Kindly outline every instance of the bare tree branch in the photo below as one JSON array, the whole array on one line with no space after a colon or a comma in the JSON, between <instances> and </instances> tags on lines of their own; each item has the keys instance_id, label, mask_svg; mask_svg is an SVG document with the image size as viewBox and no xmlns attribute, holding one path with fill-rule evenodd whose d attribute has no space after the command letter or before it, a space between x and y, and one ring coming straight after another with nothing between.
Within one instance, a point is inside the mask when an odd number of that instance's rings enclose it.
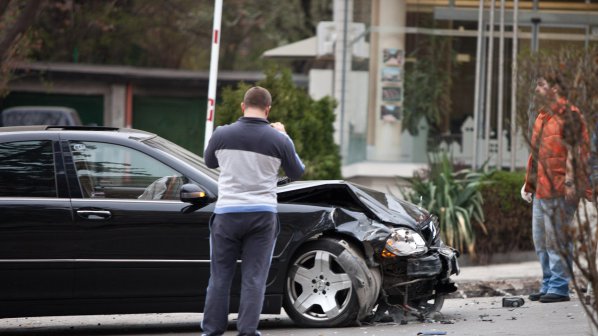
<instances>
[{"instance_id":1,"label":"bare tree branch","mask_svg":"<svg viewBox=\"0 0 598 336\"><path fill-rule=\"evenodd\" d=\"M12 0L6 0L4 1L0 1L0 17L2 17L6 11L11 1Z\"/></svg>"},{"instance_id":2,"label":"bare tree branch","mask_svg":"<svg viewBox=\"0 0 598 336\"><path fill-rule=\"evenodd\" d=\"M4 62L9 54L12 46L22 37L24 32L32 25L44 1L45 0L30 0L22 11L15 23L6 34L3 40L0 41L0 62Z\"/></svg>"}]
</instances>

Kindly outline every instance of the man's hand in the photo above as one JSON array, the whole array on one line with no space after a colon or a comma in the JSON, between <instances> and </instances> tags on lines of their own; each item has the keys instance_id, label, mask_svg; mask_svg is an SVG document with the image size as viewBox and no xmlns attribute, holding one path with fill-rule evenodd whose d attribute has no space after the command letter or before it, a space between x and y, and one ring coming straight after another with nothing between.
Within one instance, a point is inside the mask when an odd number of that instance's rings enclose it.
<instances>
[{"instance_id":1,"label":"man's hand","mask_svg":"<svg viewBox=\"0 0 598 336\"><path fill-rule=\"evenodd\" d=\"M274 122L276 123L271 123L270 126L279 131L283 133L287 133L286 132L285 128L283 124L279 122Z\"/></svg>"},{"instance_id":2,"label":"man's hand","mask_svg":"<svg viewBox=\"0 0 598 336\"><path fill-rule=\"evenodd\" d=\"M525 184L524 184L521 189L521 195L522 199L529 203L533 202L532 201L532 193L528 192L525 191Z\"/></svg>"},{"instance_id":3,"label":"man's hand","mask_svg":"<svg viewBox=\"0 0 598 336\"><path fill-rule=\"evenodd\" d=\"M569 203L576 203L578 200L575 183L569 180L568 179L565 183L565 200Z\"/></svg>"}]
</instances>

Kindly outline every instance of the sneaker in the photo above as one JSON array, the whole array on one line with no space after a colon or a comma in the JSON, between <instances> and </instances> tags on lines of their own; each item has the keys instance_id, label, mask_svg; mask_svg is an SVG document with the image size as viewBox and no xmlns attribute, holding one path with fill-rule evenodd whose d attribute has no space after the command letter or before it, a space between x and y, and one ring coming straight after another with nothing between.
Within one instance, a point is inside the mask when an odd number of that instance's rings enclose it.
<instances>
[{"instance_id":1,"label":"sneaker","mask_svg":"<svg viewBox=\"0 0 598 336\"><path fill-rule=\"evenodd\" d=\"M542 295L539 300L540 302L545 303L559 302L570 301L570 297L567 295L560 295L552 293Z\"/></svg>"},{"instance_id":2,"label":"sneaker","mask_svg":"<svg viewBox=\"0 0 598 336\"><path fill-rule=\"evenodd\" d=\"M545 295L547 293L537 292L529 295L528 298L531 301L537 301L539 300L541 296Z\"/></svg>"}]
</instances>

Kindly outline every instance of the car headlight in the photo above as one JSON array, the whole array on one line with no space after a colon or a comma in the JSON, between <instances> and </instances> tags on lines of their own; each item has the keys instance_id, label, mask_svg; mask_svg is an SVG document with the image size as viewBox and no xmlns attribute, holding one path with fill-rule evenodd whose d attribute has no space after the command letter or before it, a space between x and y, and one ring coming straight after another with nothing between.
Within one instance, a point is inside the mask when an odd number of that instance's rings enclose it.
<instances>
[{"instance_id":1,"label":"car headlight","mask_svg":"<svg viewBox=\"0 0 598 336\"><path fill-rule=\"evenodd\" d=\"M425 242L420 234L410 229L404 228L398 228L387 238L384 250L383 250L381 255L385 258L399 256L407 256L425 254L428 250Z\"/></svg>"}]
</instances>

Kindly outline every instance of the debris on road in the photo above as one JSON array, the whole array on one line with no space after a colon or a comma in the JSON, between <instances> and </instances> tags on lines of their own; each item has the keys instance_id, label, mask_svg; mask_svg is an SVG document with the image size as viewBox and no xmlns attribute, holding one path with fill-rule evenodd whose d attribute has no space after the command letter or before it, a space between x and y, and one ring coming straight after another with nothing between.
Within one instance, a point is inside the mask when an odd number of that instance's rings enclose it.
<instances>
[{"instance_id":1,"label":"debris on road","mask_svg":"<svg viewBox=\"0 0 598 336\"><path fill-rule=\"evenodd\" d=\"M521 307L524 303L525 302L523 298L519 297L503 297L502 302L502 306L505 307L515 307L513 308Z\"/></svg>"}]
</instances>

